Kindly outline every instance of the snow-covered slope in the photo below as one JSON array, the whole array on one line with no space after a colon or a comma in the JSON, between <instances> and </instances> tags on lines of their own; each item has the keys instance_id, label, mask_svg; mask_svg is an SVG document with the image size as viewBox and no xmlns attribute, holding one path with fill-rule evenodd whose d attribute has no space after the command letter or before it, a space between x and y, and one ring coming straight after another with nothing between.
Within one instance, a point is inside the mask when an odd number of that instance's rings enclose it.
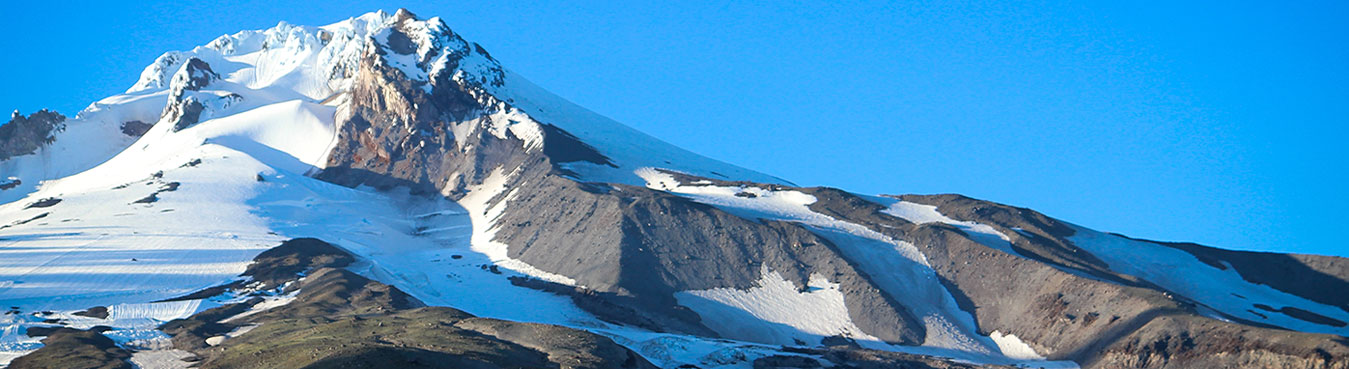
<instances>
[{"instance_id":1,"label":"snow-covered slope","mask_svg":"<svg viewBox=\"0 0 1349 369\"><path fill-rule=\"evenodd\" d=\"M232 302L227 298L176 298L236 281L256 255L290 238L322 238L359 258L348 270L399 289L428 304L453 307L483 317L561 325L599 333L665 367L754 367L756 359L774 355L806 355L830 363L829 350L869 349L953 358L964 362L1059 367L1100 363L1106 352L1137 354L1139 341L1208 329L1263 339L1271 326L1297 333L1266 350L1277 358L1322 350L1335 359L1340 347L1314 346L1321 334L1349 336L1349 308L1336 305L1336 296L1311 296L1251 282L1244 276L1173 248L1064 225L1030 212L1007 215L999 204L977 203L958 214L940 206L824 188L797 188L777 178L688 152L566 101L516 75L436 18L422 20L403 11L375 12L321 27L287 25L223 36L198 48L161 55L125 93L98 101L75 117L34 153L0 161L0 179L20 184L0 191L0 305L14 310L0 321L0 358L11 358L41 346L27 327L111 325L106 335L156 365L180 365L185 352L168 350L157 324ZM1161 312L1203 321L1149 329ZM97 306L108 307L107 319L73 314ZM1316 273L1334 274L1342 261L1329 260ZM142 130L126 130L129 121L153 124Z\"/></svg>"},{"instance_id":2,"label":"snow-covered slope","mask_svg":"<svg viewBox=\"0 0 1349 369\"><path fill-rule=\"evenodd\" d=\"M92 168L116 154L138 138L123 133L120 127L124 122L156 122L167 100L167 90L114 96L95 102L75 117L65 120L65 130L52 134L56 139L33 154L14 157L0 162L0 179L18 180L19 186L0 191L0 203L9 203L22 198L39 187L42 181L65 177Z\"/></svg>"},{"instance_id":3,"label":"snow-covered slope","mask_svg":"<svg viewBox=\"0 0 1349 369\"><path fill-rule=\"evenodd\" d=\"M1204 312L1217 319L1239 319L1271 325L1291 330L1349 336L1349 326L1336 322L1349 322L1349 312L1339 307L1316 302L1264 285L1247 281L1229 264L1221 268L1201 262L1197 257L1184 251L1108 234L1076 226L1076 234L1070 238L1074 243L1100 257L1115 270L1142 278L1156 284L1170 292L1191 299L1205 307ZM1298 317L1296 311L1306 312L1331 322L1320 322Z\"/></svg>"}]
</instances>

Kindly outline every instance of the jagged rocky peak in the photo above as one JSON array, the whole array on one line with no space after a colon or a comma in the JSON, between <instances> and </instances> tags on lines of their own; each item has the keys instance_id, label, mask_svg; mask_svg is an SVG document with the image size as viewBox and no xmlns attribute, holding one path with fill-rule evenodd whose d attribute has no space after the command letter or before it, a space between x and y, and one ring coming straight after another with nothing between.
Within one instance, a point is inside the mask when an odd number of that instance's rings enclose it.
<instances>
[{"instance_id":1,"label":"jagged rocky peak","mask_svg":"<svg viewBox=\"0 0 1349 369\"><path fill-rule=\"evenodd\" d=\"M269 29L244 31L221 36L206 44L188 51L164 53L143 71L137 83L126 92L130 93L154 91L171 87L171 79L192 57L208 64L224 79L255 89L274 87L289 89L315 100L323 100L349 90L362 61L372 57L403 74L418 87L429 92L433 79L472 81L476 83L500 83L503 78L501 69L481 47L466 41L454 32L439 18L420 19L410 11L402 9L391 14L380 10L328 25L313 27L281 22ZM246 63L232 57L242 55L252 56ZM293 81L308 81L298 85Z\"/></svg>"},{"instance_id":2,"label":"jagged rocky peak","mask_svg":"<svg viewBox=\"0 0 1349 369\"><path fill-rule=\"evenodd\" d=\"M207 62L195 57L190 57L179 68L170 81L168 100L160 121L169 121L173 131L181 130L204 119L203 113L208 115L210 111L221 110L243 99L241 95L232 92L206 93L199 92L210 86L213 82L221 79L220 75L215 72Z\"/></svg>"},{"instance_id":3,"label":"jagged rocky peak","mask_svg":"<svg viewBox=\"0 0 1349 369\"><path fill-rule=\"evenodd\" d=\"M467 41L454 32L438 17L422 20L405 9L401 9L388 19L389 26L372 35L373 52L378 55L382 63L397 70L420 87L429 90L432 80L464 77L464 74L474 76L471 80L483 77L497 81L501 80L500 67L480 46Z\"/></svg>"},{"instance_id":4,"label":"jagged rocky peak","mask_svg":"<svg viewBox=\"0 0 1349 369\"><path fill-rule=\"evenodd\" d=\"M174 75L170 83L170 90L178 94L185 90L197 91L208 85L213 81L217 80L221 77L212 70L209 64L198 58L192 56Z\"/></svg>"},{"instance_id":5,"label":"jagged rocky peak","mask_svg":"<svg viewBox=\"0 0 1349 369\"><path fill-rule=\"evenodd\" d=\"M210 84L212 80L220 78L211 69L209 65L200 59L193 57L183 64L173 76L169 87L170 93L161 120L171 123L173 131L178 131L198 122L203 111L206 107L200 99L190 92L198 91Z\"/></svg>"},{"instance_id":6,"label":"jagged rocky peak","mask_svg":"<svg viewBox=\"0 0 1349 369\"><path fill-rule=\"evenodd\" d=\"M406 8L400 8L395 11L392 17L394 22L402 22L406 20L416 20L417 16Z\"/></svg>"},{"instance_id":7,"label":"jagged rocky peak","mask_svg":"<svg viewBox=\"0 0 1349 369\"><path fill-rule=\"evenodd\" d=\"M25 117L18 110L14 110L8 123L0 125L0 160L5 160L15 156L31 154L44 145L52 143L55 139L53 134L63 129L66 117L59 113L43 109Z\"/></svg>"}]
</instances>

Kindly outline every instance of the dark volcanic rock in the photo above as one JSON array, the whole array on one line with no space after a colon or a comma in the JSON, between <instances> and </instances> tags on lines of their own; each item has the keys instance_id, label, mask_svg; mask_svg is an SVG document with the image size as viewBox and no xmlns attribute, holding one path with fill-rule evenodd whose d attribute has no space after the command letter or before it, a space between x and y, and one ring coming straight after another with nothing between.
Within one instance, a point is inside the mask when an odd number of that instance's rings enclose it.
<instances>
[{"instance_id":1,"label":"dark volcanic rock","mask_svg":"<svg viewBox=\"0 0 1349 369\"><path fill-rule=\"evenodd\" d=\"M46 368L57 369L80 368L115 369L129 369L134 368L129 361L131 353L120 347L112 340L95 330L86 331L67 328L56 328L41 333L47 337L42 339L43 347L13 360L8 367L12 369L33 369Z\"/></svg>"},{"instance_id":2,"label":"dark volcanic rock","mask_svg":"<svg viewBox=\"0 0 1349 369\"><path fill-rule=\"evenodd\" d=\"M122 133L128 136L135 137L143 136L154 125L136 120L124 122L119 126Z\"/></svg>"},{"instance_id":3,"label":"dark volcanic rock","mask_svg":"<svg viewBox=\"0 0 1349 369\"><path fill-rule=\"evenodd\" d=\"M10 121L0 126L0 161L16 156L31 154L41 147L55 141L54 133L64 130L65 117L56 112L43 109L26 117L15 111L12 115Z\"/></svg>"},{"instance_id":4,"label":"dark volcanic rock","mask_svg":"<svg viewBox=\"0 0 1349 369\"><path fill-rule=\"evenodd\" d=\"M180 71L174 75L170 83L170 88L172 89L197 91L207 86L213 81L217 80L221 77L213 71L207 63L197 58L193 57L188 59Z\"/></svg>"},{"instance_id":5,"label":"dark volcanic rock","mask_svg":"<svg viewBox=\"0 0 1349 369\"><path fill-rule=\"evenodd\" d=\"M165 119L172 123L173 130L176 131L184 129L198 122L201 114L205 108L202 102L193 97L186 97L168 104L163 114Z\"/></svg>"},{"instance_id":6,"label":"dark volcanic rock","mask_svg":"<svg viewBox=\"0 0 1349 369\"><path fill-rule=\"evenodd\" d=\"M83 311L73 313L73 315L83 316L96 318L101 319L105 319L109 316L107 307L101 306L96 306Z\"/></svg>"},{"instance_id":7,"label":"dark volcanic rock","mask_svg":"<svg viewBox=\"0 0 1349 369\"><path fill-rule=\"evenodd\" d=\"M147 195L147 196L132 202L134 204L147 204L156 202L159 200L157 194L159 193L157 192Z\"/></svg>"},{"instance_id":8,"label":"dark volcanic rock","mask_svg":"<svg viewBox=\"0 0 1349 369\"><path fill-rule=\"evenodd\" d=\"M253 280L263 282L266 289L270 289L295 279L297 274L310 270L327 267L332 268L339 268L347 266L355 260L350 254L326 242L312 238L298 238L283 242L281 245L263 252L257 256L242 275L252 277Z\"/></svg>"},{"instance_id":9,"label":"dark volcanic rock","mask_svg":"<svg viewBox=\"0 0 1349 369\"><path fill-rule=\"evenodd\" d=\"M185 62L181 69L175 73L170 82L168 101L161 116L161 121L171 122L174 131L182 130L198 122L202 113L205 109L204 103L191 91L198 91L220 78L210 67L207 63L194 57ZM224 98L238 98L236 95Z\"/></svg>"},{"instance_id":10,"label":"dark volcanic rock","mask_svg":"<svg viewBox=\"0 0 1349 369\"><path fill-rule=\"evenodd\" d=\"M11 225L21 225L29 223L46 217L51 214L49 212L45 212L36 215L27 219L16 221Z\"/></svg>"},{"instance_id":11,"label":"dark volcanic rock","mask_svg":"<svg viewBox=\"0 0 1349 369\"><path fill-rule=\"evenodd\" d=\"M39 208L47 208L55 205L63 201L59 198L44 198L30 204L24 207L24 209Z\"/></svg>"}]
</instances>

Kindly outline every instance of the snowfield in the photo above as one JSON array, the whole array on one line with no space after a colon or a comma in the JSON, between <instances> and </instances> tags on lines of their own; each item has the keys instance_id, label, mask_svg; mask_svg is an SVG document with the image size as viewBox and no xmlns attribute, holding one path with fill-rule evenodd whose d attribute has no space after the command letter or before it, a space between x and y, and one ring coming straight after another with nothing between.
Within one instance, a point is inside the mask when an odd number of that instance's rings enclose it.
<instances>
[{"instance_id":1,"label":"snowfield","mask_svg":"<svg viewBox=\"0 0 1349 369\"><path fill-rule=\"evenodd\" d=\"M0 178L20 180L21 184L16 188L0 191L0 204L13 202L36 190L42 181L62 178L90 169L115 155L130 145L136 138L122 134L120 127L123 122L136 121L152 124L158 120L167 100L167 90L114 96L95 102L75 117L66 119L64 131L54 133L57 139L53 143L38 150L35 154L16 157L0 162Z\"/></svg>"},{"instance_id":2,"label":"snowfield","mask_svg":"<svg viewBox=\"0 0 1349 369\"><path fill-rule=\"evenodd\" d=\"M942 223L954 226L964 232L977 242L984 245L1012 255L1018 255L1011 246L1010 239L1005 235L988 225L965 221L958 221L942 214L938 211L936 206L926 205L892 199L884 197L871 197L872 201L889 206L881 212L910 221L916 224L933 223Z\"/></svg>"},{"instance_id":3,"label":"snowfield","mask_svg":"<svg viewBox=\"0 0 1349 369\"><path fill-rule=\"evenodd\" d=\"M806 342L818 342L825 337L840 335L860 341L868 347L883 349L886 345L878 339L864 333L853 324L849 316L838 285L819 275L812 275L808 285L808 291L799 292L794 285L779 274L765 269L756 287L746 290L723 288L679 292L676 296L680 304L688 307L699 313L705 323L716 329L719 334L729 338L791 346ZM765 322L780 324L762 324Z\"/></svg>"},{"instance_id":4,"label":"snowfield","mask_svg":"<svg viewBox=\"0 0 1349 369\"><path fill-rule=\"evenodd\" d=\"M1214 267L1181 250L1104 233L1073 225L1076 233L1068 239L1076 245L1091 252L1110 265L1112 270L1137 276L1225 315L1299 331L1349 336L1349 326L1336 326L1311 322L1273 311L1264 311L1254 305L1260 304L1279 309L1286 307L1294 307L1343 322L1349 322L1349 311L1308 300L1267 286L1246 281L1230 266L1225 270ZM1218 319L1227 319L1222 316L1213 316Z\"/></svg>"}]
</instances>

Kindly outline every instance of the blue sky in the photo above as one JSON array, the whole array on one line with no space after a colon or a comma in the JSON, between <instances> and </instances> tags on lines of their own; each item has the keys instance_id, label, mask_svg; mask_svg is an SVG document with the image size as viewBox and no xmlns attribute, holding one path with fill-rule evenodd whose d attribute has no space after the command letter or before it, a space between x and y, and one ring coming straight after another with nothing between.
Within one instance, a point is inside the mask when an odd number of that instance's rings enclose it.
<instances>
[{"instance_id":1,"label":"blue sky","mask_svg":"<svg viewBox=\"0 0 1349 369\"><path fill-rule=\"evenodd\" d=\"M957 193L1030 208L1085 226L1150 239L1197 242L1227 248L1349 255L1342 233L1349 228L1349 177L1349 21L1347 3L1178 2L1018 2L1014 4L857 2L802 5L783 2L712 4L409 1L237 2L144 2L120 5L35 3L7 4L0 25L9 36L0 38L0 107L30 112L45 107L72 115L91 101L129 88L143 67L164 51L189 49L228 32L271 27L278 21L318 26L374 10L406 7L424 17L439 16L467 38L485 46L503 64L563 97L690 150L807 185L827 185L867 193Z\"/></svg>"}]
</instances>

